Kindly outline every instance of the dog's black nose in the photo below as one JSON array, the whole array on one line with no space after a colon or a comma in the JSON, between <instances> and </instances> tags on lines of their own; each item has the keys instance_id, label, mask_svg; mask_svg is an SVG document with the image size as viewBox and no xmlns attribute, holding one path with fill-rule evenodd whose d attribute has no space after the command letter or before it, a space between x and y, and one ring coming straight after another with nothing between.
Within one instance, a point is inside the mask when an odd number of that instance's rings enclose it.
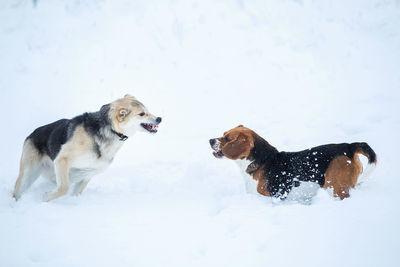
<instances>
[{"instance_id":1,"label":"dog's black nose","mask_svg":"<svg viewBox=\"0 0 400 267\"><path fill-rule=\"evenodd\" d=\"M215 139L210 139L209 142L212 147L215 143L216 142Z\"/></svg>"},{"instance_id":2,"label":"dog's black nose","mask_svg":"<svg viewBox=\"0 0 400 267\"><path fill-rule=\"evenodd\" d=\"M158 124L161 123L162 119L161 117L158 117L157 116L156 121Z\"/></svg>"}]
</instances>

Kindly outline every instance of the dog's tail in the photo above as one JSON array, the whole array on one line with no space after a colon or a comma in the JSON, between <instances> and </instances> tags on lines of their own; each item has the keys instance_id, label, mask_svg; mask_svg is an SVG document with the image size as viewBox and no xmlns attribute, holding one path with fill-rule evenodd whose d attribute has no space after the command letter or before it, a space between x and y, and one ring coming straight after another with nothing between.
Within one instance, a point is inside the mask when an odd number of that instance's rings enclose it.
<instances>
[{"instance_id":1,"label":"dog's tail","mask_svg":"<svg viewBox=\"0 0 400 267\"><path fill-rule=\"evenodd\" d=\"M351 148L354 154L355 157L357 153L363 155L368 158L368 164L366 168L362 172L358 179L358 182L362 182L372 171L375 167L377 162L377 156L373 149L366 143L364 142L361 142L357 143L353 143L351 144Z\"/></svg>"},{"instance_id":2,"label":"dog's tail","mask_svg":"<svg viewBox=\"0 0 400 267\"><path fill-rule=\"evenodd\" d=\"M376 164L377 162L377 157L375 152L374 151L367 143L363 142L358 142L360 143L352 143L351 146L352 149L354 154L357 153L361 154L367 157L368 159L368 163L371 164Z\"/></svg>"}]
</instances>

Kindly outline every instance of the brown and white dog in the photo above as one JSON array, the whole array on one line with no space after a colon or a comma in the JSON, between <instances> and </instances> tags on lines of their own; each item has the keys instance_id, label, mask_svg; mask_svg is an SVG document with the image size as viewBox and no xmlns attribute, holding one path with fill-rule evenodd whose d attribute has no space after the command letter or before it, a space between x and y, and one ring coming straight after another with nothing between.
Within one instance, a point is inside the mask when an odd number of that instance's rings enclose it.
<instances>
[{"instance_id":1,"label":"brown and white dog","mask_svg":"<svg viewBox=\"0 0 400 267\"><path fill-rule=\"evenodd\" d=\"M280 152L252 130L241 125L228 131L221 138L209 139L215 157L220 158L226 157L237 162L245 177L246 189L248 193L257 192L262 195L294 200L299 199L309 199L316 194L318 188L333 188L333 195L342 199L350 196L350 189L354 188L362 171L363 167L358 154L366 155L369 164L376 165L376 154L367 143L349 143L324 145L297 152Z\"/></svg>"},{"instance_id":2,"label":"brown and white dog","mask_svg":"<svg viewBox=\"0 0 400 267\"><path fill-rule=\"evenodd\" d=\"M75 184L72 194L79 195L84 190L91 178L111 164L116 153L128 137L140 131L155 133L162 118L155 116L148 112L147 108L133 96L125 95L124 97L101 107L98 112L85 113L72 119L62 119L47 125L38 128L29 135L24 142L19 175L15 185L14 197L17 201L23 192L29 188L40 175L57 182L57 188L52 192L47 193L44 197L43 201L49 201L64 195L69 191L71 184Z\"/></svg>"}]
</instances>

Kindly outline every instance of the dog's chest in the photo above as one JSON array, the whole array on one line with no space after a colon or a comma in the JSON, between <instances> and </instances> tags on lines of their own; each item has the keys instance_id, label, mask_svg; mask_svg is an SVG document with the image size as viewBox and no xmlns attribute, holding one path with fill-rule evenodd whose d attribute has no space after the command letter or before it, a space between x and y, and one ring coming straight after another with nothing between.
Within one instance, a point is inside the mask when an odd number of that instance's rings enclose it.
<instances>
[{"instance_id":1,"label":"dog's chest","mask_svg":"<svg viewBox=\"0 0 400 267\"><path fill-rule=\"evenodd\" d=\"M108 167L112 162L115 156L115 155L122 145L122 141L117 141L119 142L115 142L103 144L95 143L92 150L78 158L73 165L74 168L84 170L89 175L93 173L94 174Z\"/></svg>"},{"instance_id":2,"label":"dog's chest","mask_svg":"<svg viewBox=\"0 0 400 267\"><path fill-rule=\"evenodd\" d=\"M242 160L237 160L235 161L239 167L245 184L246 192L251 194L255 194L259 193L257 191L258 181L254 180L252 175L248 174L246 171L246 170L250 163L251 165L251 161L244 159Z\"/></svg>"}]
</instances>

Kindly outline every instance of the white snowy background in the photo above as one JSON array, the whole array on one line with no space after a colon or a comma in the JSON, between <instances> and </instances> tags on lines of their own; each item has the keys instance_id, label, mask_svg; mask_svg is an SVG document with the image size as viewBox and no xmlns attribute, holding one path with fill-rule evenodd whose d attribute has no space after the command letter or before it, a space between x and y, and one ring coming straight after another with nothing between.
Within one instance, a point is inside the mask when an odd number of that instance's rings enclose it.
<instances>
[{"instance_id":1,"label":"white snowy background","mask_svg":"<svg viewBox=\"0 0 400 267\"><path fill-rule=\"evenodd\" d=\"M0 266L301 266L400 266L399 194L400 69L400 0L312 1L308 0L219 1L37 0L35 5L29 0L1 0L0 5L0 108L2 119L0 137ZM54 187L42 178L17 202L11 198L24 138L35 128L61 118L69 118L87 111L94 111L129 92L146 104L151 112L164 118L157 135L138 134L128 139L108 170L93 178L82 197L67 196L49 203L41 202L42 195ZM273 203L266 197L245 195L243 181L235 164L227 160L217 160L212 156L208 140L239 124L252 128L280 150L295 151L326 143L367 141L378 154L378 166L366 181L353 190L349 199L340 202L321 189L310 206L296 203Z\"/></svg>"}]
</instances>

